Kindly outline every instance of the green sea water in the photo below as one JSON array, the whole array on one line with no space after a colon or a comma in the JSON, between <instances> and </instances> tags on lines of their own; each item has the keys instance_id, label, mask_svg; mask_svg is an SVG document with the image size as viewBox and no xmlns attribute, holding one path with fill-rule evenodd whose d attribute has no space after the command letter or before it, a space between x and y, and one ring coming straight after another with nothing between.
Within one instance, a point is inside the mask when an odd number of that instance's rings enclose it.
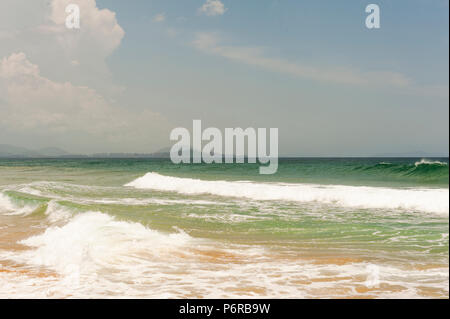
<instances>
[{"instance_id":1,"label":"green sea water","mask_svg":"<svg viewBox=\"0 0 450 319\"><path fill-rule=\"evenodd\" d=\"M334 184L351 185L392 186L424 186L447 187L449 182L448 158L434 158L428 159L415 158L281 158L277 173L272 175L259 175L259 164L173 164L169 159L0 159L0 166L4 169L18 167L28 168L30 170L47 169L50 174L57 171L78 171L93 173L124 173L124 181L128 181L130 176L139 176L150 171L156 171L164 174L182 177L203 178L209 180L239 180L246 179L255 181Z\"/></svg>"},{"instance_id":2,"label":"green sea water","mask_svg":"<svg viewBox=\"0 0 450 319\"><path fill-rule=\"evenodd\" d=\"M0 159L0 265L9 271L0 272L0 296L9 296L12 288L19 297L41 294L58 297L127 296L150 297L448 297L448 158L291 158L281 159L275 175L259 175L257 164L190 164L176 165L165 159ZM56 276L21 278L14 274L17 269L52 272Z\"/></svg>"}]
</instances>

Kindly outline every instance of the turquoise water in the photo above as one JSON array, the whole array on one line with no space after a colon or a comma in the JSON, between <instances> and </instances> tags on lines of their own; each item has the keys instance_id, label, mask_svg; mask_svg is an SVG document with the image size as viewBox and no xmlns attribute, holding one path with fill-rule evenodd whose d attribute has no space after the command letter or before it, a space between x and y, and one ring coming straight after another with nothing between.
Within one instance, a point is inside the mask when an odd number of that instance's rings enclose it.
<instances>
[{"instance_id":1,"label":"turquoise water","mask_svg":"<svg viewBox=\"0 0 450 319\"><path fill-rule=\"evenodd\" d=\"M165 159L36 159L15 160L0 159L0 166L5 167L27 167L31 169L36 167L74 170L79 169L103 172L108 171L129 173L137 175L152 171L156 171L168 175L204 178L210 180L218 179L233 180L247 179L256 181L317 183L347 185L396 186L424 186L447 187L449 183L448 158L434 158L430 159L416 158L288 158L280 160L278 172L272 175L262 175L258 173L259 164L186 164L176 165Z\"/></svg>"},{"instance_id":2,"label":"turquoise water","mask_svg":"<svg viewBox=\"0 0 450 319\"><path fill-rule=\"evenodd\" d=\"M277 173L273 175L258 175L259 164L193 164L175 165L164 159L44 159L0 160L0 271L0 296L8 296L13 290L18 297L41 295L52 297L288 297L308 298L329 297L448 297L448 158L395 158L304 158L300 159L281 159Z\"/></svg>"}]
</instances>

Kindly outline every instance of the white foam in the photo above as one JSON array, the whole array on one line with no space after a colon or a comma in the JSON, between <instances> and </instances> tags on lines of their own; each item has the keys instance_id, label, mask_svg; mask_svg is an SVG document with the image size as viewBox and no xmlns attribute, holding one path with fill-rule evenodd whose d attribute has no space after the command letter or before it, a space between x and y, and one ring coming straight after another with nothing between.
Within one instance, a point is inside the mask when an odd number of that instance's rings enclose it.
<instances>
[{"instance_id":1,"label":"white foam","mask_svg":"<svg viewBox=\"0 0 450 319\"><path fill-rule=\"evenodd\" d=\"M5 194L0 192L0 213L2 213L6 215L27 215L32 213L37 207L37 205L20 205L13 202L9 196Z\"/></svg>"},{"instance_id":2,"label":"white foam","mask_svg":"<svg viewBox=\"0 0 450 319\"><path fill-rule=\"evenodd\" d=\"M55 226L49 228L41 235L34 236L20 242L20 243L37 249L23 254L22 259L31 265L46 266L63 274L70 272L73 265L80 267L92 267L96 265L109 264L113 267L116 262L120 265L120 261L114 259L127 256L131 258L136 253L155 254L162 254L174 247L179 247L191 239L186 233L163 234L149 229L141 224L119 221L108 215L98 212L87 212L75 216L65 225L61 227Z\"/></svg>"},{"instance_id":3,"label":"white foam","mask_svg":"<svg viewBox=\"0 0 450 319\"><path fill-rule=\"evenodd\" d=\"M64 183L46 182L33 182L24 186L20 185L15 187L9 186L9 190L13 190L19 192L35 196L49 198L47 199L62 201L69 201L82 204L97 204L116 205L139 206L144 206L153 204L162 205L197 205L201 206L206 205L227 205L229 203L203 200L179 199L140 198L114 197L116 198L93 198L81 197L70 194L63 196L54 193L55 188L64 190L73 189L87 190L92 189L92 194L99 190L103 191L106 189L118 190L111 187L100 187L88 186ZM46 190L45 193L41 190L32 187L40 187Z\"/></svg>"},{"instance_id":4,"label":"white foam","mask_svg":"<svg viewBox=\"0 0 450 319\"><path fill-rule=\"evenodd\" d=\"M199 200L191 200L183 199L179 200L169 199L163 199L151 198L145 199L127 198L113 199L109 198L95 199L80 199L76 198L71 200L81 203L108 204L112 204L119 205L145 206L150 204L167 205L174 205L178 204L187 205L227 205L227 203L220 203L211 201Z\"/></svg>"},{"instance_id":5,"label":"white foam","mask_svg":"<svg viewBox=\"0 0 450 319\"><path fill-rule=\"evenodd\" d=\"M16 208L11 201L10 198L2 193L0 193L0 212L10 212L14 210Z\"/></svg>"},{"instance_id":6,"label":"white foam","mask_svg":"<svg viewBox=\"0 0 450 319\"><path fill-rule=\"evenodd\" d=\"M145 298L191 298L195 297L212 298L284 298L361 296L365 294L353 290L358 286L362 287L368 275L366 262L357 261L345 264L310 263L299 256L293 259L290 251L283 253L257 245L251 246L239 245L192 237L182 231L168 234L150 229L141 224L122 221L100 212L88 212L73 216L65 226L52 226L43 233L20 241L30 249L15 251L0 251L0 260L7 259L25 265L8 268L0 272L0 297L62 298L66 297L85 298L126 297ZM420 287L438 288L448 295L448 267L435 268L424 271L384 264L378 265L381 285L395 285L403 288L390 291L385 289L368 291L366 295L375 295L382 298L420 297ZM45 268L47 276L41 273Z\"/></svg>"},{"instance_id":7,"label":"white foam","mask_svg":"<svg viewBox=\"0 0 450 319\"><path fill-rule=\"evenodd\" d=\"M445 162L435 161L424 159L419 160L421 161L415 162L415 166L423 165L423 164L427 165L427 164L431 165L432 164L444 166L449 165Z\"/></svg>"},{"instance_id":8,"label":"white foam","mask_svg":"<svg viewBox=\"0 0 450 319\"><path fill-rule=\"evenodd\" d=\"M75 218L65 226L60 228L54 227L42 234L21 242L32 247L31 251L10 253L10 258L25 263L28 270L33 266L40 270L43 265L58 272L58 276L32 276L25 272L19 276L12 271L0 272L0 297L50 297L103 298L108 297L131 298L196 298L324 298L374 296L381 298L421 298L420 289L427 287L440 290L448 295L448 266L423 270L385 264L372 265L361 261L343 264L310 263L301 259L283 258L277 252L240 245L232 245L225 247L219 242L208 242L210 252L218 252L218 261L208 258L209 254L198 253L186 258L190 249L200 250L199 241L183 233L169 235L157 232L135 224L115 221L106 215L98 213L88 213ZM355 291L356 286L363 288L370 275L368 266L379 267L379 283L382 289L374 288L365 292ZM138 233L126 234L130 229ZM392 286L393 290L385 289L387 285ZM225 256L223 261L220 256Z\"/></svg>"},{"instance_id":9,"label":"white foam","mask_svg":"<svg viewBox=\"0 0 450 319\"><path fill-rule=\"evenodd\" d=\"M55 202L54 200L53 200L48 203L47 208L45 212L49 221L53 223L61 221L67 221L71 218L73 214L71 211Z\"/></svg>"},{"instance_id":10,"label":"white foam","mask_svg":"<svg viewBox=\"0 0 450 319\"><path fill-rule=\"evenodd\" d=\"M255 216L239 214L227 213L219 214L221 213L211 214L200 214L191 213L187 214L182 215L189 218L201 219L208 221L216 222L235 223L250 222L264 220L268 219L267 217L259 216Z\"/></svg>"},{"instance_id":11,"label":"white foam","mask_svg":"<svg viewBox=\"0 0 450 319\"><path fill-rule=\"evenodd\" d=\"M208 181L197 179L164 176L157 173L151 172L125 185L141 189L151 189L163 191L171 191L186 194L209 194L223 196L246 198L256 200L273 200L307 202L318 202L346 207L384 209L401 209L434 213L448 216L449 210L449 189L428 189L422 188L400 189L380 187L329 185L267 183L224 181Z\"/></svg>"}]
</instances>

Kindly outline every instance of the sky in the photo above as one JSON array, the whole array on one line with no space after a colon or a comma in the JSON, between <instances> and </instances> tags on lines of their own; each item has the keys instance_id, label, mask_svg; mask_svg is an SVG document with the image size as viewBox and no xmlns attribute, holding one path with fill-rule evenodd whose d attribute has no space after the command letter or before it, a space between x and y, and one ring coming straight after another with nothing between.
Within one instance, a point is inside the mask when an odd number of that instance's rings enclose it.
<instances>
[{"instance_id":1,"label":"sky","mask_svg":"<svg viewBox=\"0 0 450 319\"><path fill-rule=\"evenodd\" d=\"M372 156L382 154L400 155L422 152L438 156L448 156L449 144L449 19L448 0L391 0L379 1L213 0L158 1L148 0L1 0L0 5L0 143L32 148L59 147L74 153L123 152L149 153L173 145L168 136L173 128L185 127L192 131L192 120L201 119L203 127L279 128L279 151L281 156ZM80 7L80 29L65 28L66 6L72 2ZM380 8L380 29L366 29L366 5L376 3Z\"/></svg>"}]
</instances>

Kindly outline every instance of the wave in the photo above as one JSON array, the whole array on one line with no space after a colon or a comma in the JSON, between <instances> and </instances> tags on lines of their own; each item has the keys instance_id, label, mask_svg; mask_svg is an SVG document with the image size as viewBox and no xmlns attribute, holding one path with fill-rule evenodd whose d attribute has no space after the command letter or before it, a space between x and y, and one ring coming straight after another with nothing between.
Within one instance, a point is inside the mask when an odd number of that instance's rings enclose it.
<instances>
[{"instance_id":1,"label":"wave","mask_svg":"<svg viewBox=\"0 0 450 319\"><path fill-rule=\"evenodd\" d=\"M8 212L13 211L16 207L12 202L8 196L6 196L2 193L0 193L0 211L3 212Z\"/></svg>"},{"instance_id":2,"label":"wave","mask_svg":"<svg viewBox=\"0 0 450 319\"><path fill-rule=\"evenodd\" d=\"M102 296L113 291L121 291L120 296L129 292L124 292L124 286L131 288L139 289L140 285L136 282L145 277L157 287L162 285L158 281L164 271L171 268L171 264L176 263L178 256L182 256L186 248L199 246L204 240L193 238L180 230L175 233L165 233L150 229L139 223L118 220L111 216L100 212L88 211L71 217L63 226L52 226L46 229L44 233L30 237L19 242L30 249L22 251L0 251L0 258L11 260L17 263L26 265L27 269L31 267L44 268L56 273L57 277L48 283L45 276L32 277L25 280L25 285L20 281L17 288L18 292L29 291L29 281L34 281L34 285L44 285L47 296L72 297L78 293L80 297L85 296ZM57 213L60 208L54 206L51 213L64 215L65 211ZM120 279L116 281L104 273L112 272ZM0 296L4 291L0 288ZM3 279L0 275L0 285Z\"/></svg>"},{"instance_id":3,"label":"wave","mask_svg":"<svg viewBox=\"0 0 450 319\"><path fill-rule=\"evenodd\" d=\"M366 171L379 170L383 171L387 173L403 173L404 176L416 172L429 173L442 173L442 175L448 174L448 163L444 162L422 159L419 161L417 161L413 164L402 164L387 162L380 162L374 165L370 166L360 166L353 169L356 170L360 170L362 169ZM424 167L427 170L423 170Z\"/></svg>"},{"instance_id":4,"label":"wave","mask_svg":"<svg viewBox=\"0 0 450 319\"><path fill-rule=\"evenodd\" d=\"M91 205L90 204L116 205L133 206L145 206L153 204L160 205L176 205L180 204L185 205L227 205L227 203L202 200L178 199L142 198L122 197L107 197L91 198L80 196L76 196L72 194L61 195L61 192L55 192L55 190L63 189L64 191L68 191L64 188L68 185L73 189L77 188L83 191L92 189L92 194L96 191L104 192L105 188L109 190L117 191L117 188L109 187L97 187L89 186L89 188L81 185L62 183L51 183L52 187L48 187L49 182L39 182L8 188L14 191L15 194L20 195L37 197L47 201L51 204L60 201L68 201L72 203ZM4 202L3 206L13 210L17 208L17 207L13 205L8 196L4 196L4 199L0 198L0 212L2 207L1 201L3 200ZM40 189L40 187L45 186L44 189Z\"/></svg>"},{"instance_id":5,"label":"wave","mask_svg":"<svg viewBox=\"0 0 450 319\"><path fill-rule=\"evenodd\" d=\"M170 191L185 194L208 194L221 196L246 198L254 200L274 200L304 202L317 202L342 206L346 207L384 209L402 209L427 212L448 215L449 211L449 189L426 189L422 188L408 189L399 189L375 187L331 185L267 183L220 181L208 181L197 179L173 177L151 172L125 185L126 186L141 189L152 189L162 191Z\"/></svg>"},{"instance_id":6,"label":"wave","mask_svg":"<svg viewBox=\"0 0 450 319\"><path fill-rule=\"evenodd\" d=\"M347 177L353 176L359 180L370 179L385 181L393 181L423 185L435 184L444 185L448 184L449 172L448 167L448 163L435 160L422 159L413 163L381 162L369 165L365 165L349 166L350 170L345 170L341 173L345 173Z\"/></svg>"},{"instance_id":7,"label":"wave","mask_svg":"<svg viewBox=\"0 0 450 319\"><path fill-rule=\"evenodd\" d=\"M448 163L445 162L435 161L425 159L421 159L420 161L415 162L415 164L414 164L416 167L420 165L433 165L444 166L448 166Z\"/></svg>"},{"instance_id":8,"label":"wave","mask_svg":"<svg viewBox=\"0 0 450 319\"><path fill-rule=\"evenodd\" d=\"M150 229L138 223L120 221L109 215L99 212L89 211L72 217L64 226L51 226L43 233L20 241L29 250L9 251L0 251L0 257L18 263L18 268L8 268L0 274L0 297L81 298L121 297L150 298L185 298L196 296L207 298L241 298L258 297L262 298L323 297L339 297L343 288L352 296L372 295L374 291L360 292L354 291L354 287L362 286L369 274L368 267L373 266L362 259L349 257L327 262L317 262L302 255L297 258L292 252L282 253L261 247L252 247L219 242L209 239L194 238L180 230L175 233L165 233ZM381 289L377 296L381 298L394 297L420 297L420 288L426 285L448 291L448 268L444 265L425 270L378 264L383 284L402 287L398 290ZM39 269L38 275L32 275L31 269Z\"/></svg>"},{"instance_id":9,"label":"wave","mask_svg":"<svg viewBox=\"0 0 450 319\"><path fill-rule=\"evenodd\" d=\"M62 221L68 221L74 214L74 212L52 200L48 204L45 210L45 214L50 222L54 223Z\"/></svg>"},{"instance_id":10,"label":"wave","mask_svg":"<svg viewBox=\"0 0 450 319\"><path fill-rule=\"evenodd\" d=\"M35 211L39 206L39 204L32 202L26 202L22 200L16 200L7 194L0 192L0 213L7 215L28 215Z\"/></svg>"},{"instance_id":11,"label":"wave","mask_svg":"<svg viewBox=\"0 0 450 319\"><path fill-rule=\"evenodd\" d=\"M180 247L190 241L190 236L182 232L170 234L165 234L149 229L138 223L119 221L104 213L91 211L74 216L68 223L61 227L53 226L47 229L44 233L21 241L22 244L36 249L25 252L21 257L22 261L37 266L46 266L62 274L68 274L72 271L73 265L80 267L91 267L109 264L113 267L118 256L128 257L131 261L137 254L152 255L158 255L163 254L172 248Z\"/></svg>"},{"instance_id":12,"label":"wave","mask_svg":"<svg viewBox=\"0 0 450 319\"><path fill-rule=\"evenodd\" d=\"M16 216L43 215L52 223L69 220L76 212L76 211L62 205L53 199L49 201L42 199L31 199L23 196L23 193L0 193L0 211L3 215Z\"/></svg>"}]
</instances>

